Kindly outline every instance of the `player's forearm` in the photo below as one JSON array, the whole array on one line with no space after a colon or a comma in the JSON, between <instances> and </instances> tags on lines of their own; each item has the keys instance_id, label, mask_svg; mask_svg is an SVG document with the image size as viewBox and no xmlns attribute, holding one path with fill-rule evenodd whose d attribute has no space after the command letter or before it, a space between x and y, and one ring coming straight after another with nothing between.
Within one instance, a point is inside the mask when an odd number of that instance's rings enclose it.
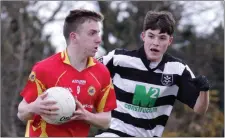
<instances>
[{"instance_id":1,"label":"player's forearm","mask_svg":"<svg viewBox=\"0 0 225 138\"><path fill-rule=\"evenodd\" d=\"M32 119L33 114L30 109L31 109L32 104L31 106L31 104L26 104L20 103L18 108L18 112L17 115L20 120L24 122L26 122L28 120Z\"/></svg>"},{"instance_id":2,"label":"player's forearm","mask_svg":"<svg viewBox=\"0 0 225 138\"><path fill-rule=\"evenodd\" d=\"M199 114L205 114L208 108L209 102L209 92L205 92L201 91L194 107L194 111Z\"/></svg>"},{"instance_id":3,"label":"player's forearm","mask_svg":"<svg viewBox=\"0 0 225 138\"><path fill-rule=\"evenodd\" d=\"M111 113L109 112L93 113L89 112L87 116L86 122L90 124L103 129L107 129L109 127L111 118Z\"/></svg>"}]
</instances>

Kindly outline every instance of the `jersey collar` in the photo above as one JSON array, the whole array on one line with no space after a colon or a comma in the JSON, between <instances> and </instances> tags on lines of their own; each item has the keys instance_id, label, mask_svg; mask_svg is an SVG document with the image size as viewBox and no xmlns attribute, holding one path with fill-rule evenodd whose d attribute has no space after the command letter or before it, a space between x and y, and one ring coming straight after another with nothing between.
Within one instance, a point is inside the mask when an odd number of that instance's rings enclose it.
<instances>
[{"instance_id":1,"label":"jersey collar","mask_svg":"<svg viewBox=\"0 0 225 138\"><path fill-rule=\"evenodd\" d=\"M87 68L91 67L97 64L95 63L93 57L89 57L88 60Z\"/></svg>"},{"instance_id":2,"label":"jersey collar","mask_svg":"<svg viewBox=\"0 0 225 138\"><path fill-rule=\"evenodd\" d=\"M164 54L162 58L162 59L158 65L156 65L158 66L152 69L149 67L150 63L150 60L148 60L144 50L144 46L141 46L138 50L138 52L139 56L147 69L153 71L157 69L160 69L162 72L164 69L164 65L166 59Z\"/></svg>"},{"instance_id":3,"label":"jersey collar","mask_svg":"<svg viewBox=\"0 0 225 138\"><path fill-rule=\"evenodd\" d=\"M71 63L68 56L67 49L61 52L61 58L63 62L64 63L70 65L71 65ZM91 67L92 66L96 65L96 63L94 61L93 57L89 57L88 60L87 68Z\"/></svg>"}]
</instances>

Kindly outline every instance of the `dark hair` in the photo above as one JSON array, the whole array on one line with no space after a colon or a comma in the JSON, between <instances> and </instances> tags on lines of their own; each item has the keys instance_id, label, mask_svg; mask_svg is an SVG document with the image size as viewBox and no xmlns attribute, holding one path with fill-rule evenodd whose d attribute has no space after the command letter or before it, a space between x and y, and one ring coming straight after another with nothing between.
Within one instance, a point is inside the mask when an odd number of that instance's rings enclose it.
<instances>
[{"instance_id":1,"label":"dark hair","mask_svg":"<svg viewBox=\"0 0 225 138\"><path fill-rule=\"evenodd\" d=\"M155 11L148 11L146 15L144 20L143 31L145 31L149 29L154 30L159 29L160 31L160 33L166 33L170 35L172 35L174 31L174 29L175 21L173 16L170 12L164 11L157 12Z\"/></svg>"},{"instance_id":2,"label":"dark hair","mask_svg":"<svg viewBox=\"0 0 225 138\"><path fill-rule=\"evenodd\" d=\"M104 18L105 17L101 14L93 11L82 9L78 9L70 11L69 15L65 18L65 20L63 30L63 34L66 40L67 41L69 37L69 34L73 31L77 31L79 27L79 25L83 24L86 20L102 21Z\"/></svg>"}]
</instances>

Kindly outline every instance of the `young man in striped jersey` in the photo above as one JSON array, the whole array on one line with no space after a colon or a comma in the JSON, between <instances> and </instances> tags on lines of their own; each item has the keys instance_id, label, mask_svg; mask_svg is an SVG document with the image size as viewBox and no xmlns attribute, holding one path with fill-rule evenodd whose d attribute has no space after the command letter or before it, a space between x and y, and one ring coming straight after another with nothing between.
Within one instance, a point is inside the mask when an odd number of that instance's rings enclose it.
<instances>
[{"instance_id":1,"label":"young man in striped jersey","mask_svg":"<svg viewBox=\"0 0 225 138\"><path fill-rule=\"evenodd\" d=\"M119 49L114 50L107 55L99 59L99 60L107 66L110 71L116 93L117 103L117 108L112 113L111 125L108 130L99 132L95 137L114 137L123 136L128 137L132 136L141 137L161 137L163 133L164 128L173 108L174 103L176 99L187 105L197 113L204 114L207 110L209 102L209 96L208 92L209 88L209 83L205 76L195 77L188 65L179 59L165 53L168 47L172 42L175 22L171 13L162 11L160 12L149 11L146 15L144 22L143 30L141 37L144 43L144 46L137 50L130 51Z\"/></svg>"}]
</instances>

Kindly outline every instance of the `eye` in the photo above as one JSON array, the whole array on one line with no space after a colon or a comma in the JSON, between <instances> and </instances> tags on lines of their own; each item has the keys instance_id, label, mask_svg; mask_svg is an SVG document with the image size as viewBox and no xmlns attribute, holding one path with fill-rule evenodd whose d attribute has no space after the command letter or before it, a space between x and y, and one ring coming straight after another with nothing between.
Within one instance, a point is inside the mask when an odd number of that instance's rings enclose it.
<instances>
[{"instance_id":1,"label":"eye","mask_svg":"<svg viewBox=\"0 0 225 138\"><path fill-rule=\"evenodd\" d=\"M166 37L160 37L160 40L166 40Z\"/></svg>"},{"instance_id":2,"label":"eye","mask_svg":"<svg viewBox=\"0 0 225 138\"><path fill-rule=\"evenodd\" d=\"M93 32L91 32L88 34L92 36L96 33L92 31Z\"/></svg>"},{"instance_id":3,"label":"eye","mask_svg":"<svg viewBox=\"0 0 225 138\"><path fill-rule=\"evenodd\" d=\"M91 36L97 35L98 33L98 31L90 31L89 34Z\"/></svg>"},{"instance_id":4,"label":"eye","mask_svg":"<svg viewBox=\"0 0 225 138\"><path fill-rule=\"evenodd\" d=\"M150 38L154 38L154 36L152 35L147 36Z\"/></svg>"}]
</instances>

